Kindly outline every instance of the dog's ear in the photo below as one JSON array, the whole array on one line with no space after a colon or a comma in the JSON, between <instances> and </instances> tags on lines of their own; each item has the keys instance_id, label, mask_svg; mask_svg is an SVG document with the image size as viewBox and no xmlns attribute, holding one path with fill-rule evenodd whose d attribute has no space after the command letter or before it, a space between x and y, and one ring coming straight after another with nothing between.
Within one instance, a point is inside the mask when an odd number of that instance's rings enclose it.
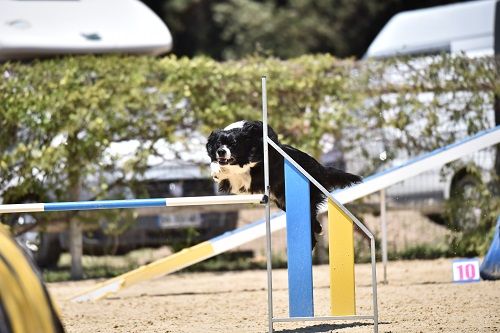
<instances>
[{"instance_id":1,"label":"dog's ear","mask_svg":"<svg viewBox=\"0 0 500 333\"><path fill-rule=\"evenodd\" d=\"M260 121L246 121L243 128L254 138L261 138L263 134L262 132L263 130L263 123ZM278 138L274 130L268 125L268 135L271 139L273 141L277 143L278 143Z\"/></svg>"},{"instance_id":2,"label":"dog's ear","mask_svg":"<svg viewBox=\"0 0 500 333\"><path fill-rule=\"evenodd\" d=\"M215 156L216 149L217 147L216 146L218 139L219 135L222 130L218 129L213 131L212 132L209 136L206 144L206 148L208 155L212 158L216 157Z\"/></svg>"},{"instance_id":3,"label":"dog's ear","mask_svg":"<svg viewBox=\"0 0 500 333\"><path fill-rule=\"evenodd\" d=\"M262 122L258 121L245 121L245 122L242 129L245 132L256 137L258 137L260 132L260 136L262 136Z\"/></svg>"}]
</instances>

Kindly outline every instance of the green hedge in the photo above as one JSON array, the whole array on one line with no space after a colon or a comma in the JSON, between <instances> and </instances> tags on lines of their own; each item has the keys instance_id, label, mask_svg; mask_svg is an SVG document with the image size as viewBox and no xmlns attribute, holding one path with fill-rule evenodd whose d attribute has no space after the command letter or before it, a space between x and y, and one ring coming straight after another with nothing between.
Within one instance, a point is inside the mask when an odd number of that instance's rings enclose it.
<instances>
[{"instance_id":1,"label":"green hedge","mask_svg":"<svg viewBox=\"0 0 500 333\"><path fill-rule=\"evenodd\" d=\"M211 130L241 119L261 119L261 75L267 75L270 122L283 141L297 146L316 156L334 142L359 159L365 159L370 168L364 172L369 173L381 163L377 153L367 148L375 139L390 143L394 150L403 149L413 154L435 148L490 126L494 92L499 93L496 61L492 58L469 59L465 57L438 56L422 60L396 59L383 62L358 62L336 59L328 55L314 55L283 61L278 59L253 57L239 61L219 62L201 56L192 59L172 57L158 58L123 56L86 56L44 60L26 63L14 62L0 64L0 151L0 196L6 201L18 201L31 195L53 200L80 200L83 190L97 198L107 197L113 185L130 182L130 171L140 175L146 168L147 156L156 154L154 143L161 139L171 142L188 142L194 130L207 135ZM126 163L104 158L104 153L111 143L135 139L142 142L140 149ZM120 176L112 185L106 175L110 173ZM98 180L90 185L85 182L90 176Z\"/></svg>"},{"instance_id":2,"label":"green hedge","mask_svg":"<svg viewBox=\"0 0 500 333\"><path fill-rule=\"evenodd\" d=\"M111 141L137 139L148 142L164 138L168 141L187 140L194 129L206 134L213 129L240 119L261 119L260 77L267 75L270 121L284 141L298 146L318 157L326 134L340 139L346 128L363 129L356 132L355 141L369 140L373 133L383 128L396 132L394 144L414 152L432 149L455 140L457 135L453 129L457 122L467 126L461 133L470 134L489 126L487 116L495 89L499 91L494 58L470 59L463 57L441 56L427 59L425 67L408 59L398 59L385 62L356 63L348 60L339 60L327 55L317 55L283 61L276 59L251 58L232 62L218 62L202 57L192 59L169 57L159 59L146 57L89 56L37 61L30 63L6 63L0 65L0 126L2 130L0 168L0 190L15 176L39 173L38 177L55 177L70 172L80 173L103 168L101 154ZM53 139L64 134L66 145L56 145ZM155 151L146 144L139 159ZM140 160L130 164L133 169L144 167ZM421 100L423 91L434 92L425 100ZM440 131L439 125L445 123L451 131Z\"/></svg>"}]
</instances>

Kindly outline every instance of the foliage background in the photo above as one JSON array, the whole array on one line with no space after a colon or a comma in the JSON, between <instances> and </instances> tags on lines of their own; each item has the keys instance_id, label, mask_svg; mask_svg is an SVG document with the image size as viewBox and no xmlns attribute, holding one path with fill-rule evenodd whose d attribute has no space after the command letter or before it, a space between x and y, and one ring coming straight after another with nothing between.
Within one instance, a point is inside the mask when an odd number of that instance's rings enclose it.
<instances>
[{"instance_id":1,"label":"foliage background","mask_svg":"<svg viewBox=\"0 0 500 333\"><path fill-rule=\"evenodd\" d=\"M390 162L394 156L403 153L411 156L440 147L493 125L493 103L495 93L500 93L495 58L472 59L445 55L420 59L392 59L383 62L340 60L328 55L309 55L286 60L255 56L233 61L220 62L204 57L189 58L172 56L161 58L121 56L87 56L35 61L28 63L11 62L0 65L0 126L2 133L0 144L0 195L4 202L45 201L75 201L87 199L122 198L127 192L119 189L133 186L149 166L150 157L174 158L187 149L197 149L194 155L203 156L205 152L190 146L192 138L241 119L260 119L260 77L265 74L268 78L268 101L271 124L279 134L282 141L296 146L318 157L336 145L349 158L363 162L359 170L365 176ZM117 142L133 147L125 157L111 148ZM490 227L500 211L494 203L485 222ZM483 198L498 198L486 187ZM173 153L166 157L160 153L166 145ZM378 158L387 147L391 147L385 160ZM194 161L204 163L203 157Z\"/></svg>"},{"instance_id":2,"label":"foliage background","mask_svg":"<svg viewBox=\"0 0 500 333\"><path fill-rule=\"evenodd\" d=\"M204 55L220 60L237 59L256 54L267 54L285 59L306 54L328 53L340 57L352 57L361 58L371 42L383 26L392 16L401 11L459 2L455 0L396 0L374 1L352 0L319 0L313 1L293 0L141 0L164 20L173 34L174 44L174 53L178 56L190 56Z\"/></svg>"}]
</instances>

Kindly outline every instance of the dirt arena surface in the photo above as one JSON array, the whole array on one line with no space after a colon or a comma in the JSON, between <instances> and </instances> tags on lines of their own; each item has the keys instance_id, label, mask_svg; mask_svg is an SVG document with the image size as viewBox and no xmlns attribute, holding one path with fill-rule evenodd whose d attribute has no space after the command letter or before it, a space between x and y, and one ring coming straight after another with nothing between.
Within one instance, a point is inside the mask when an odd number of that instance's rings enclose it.
<instances>
[{"instance_id":1,"label":"dirt arena surface","mask_svg":"<svg viewBox=\"0 0 500 333\"><path fill-rule=\"evenodd\" d=\"M93 285L96 281L53 283L49 285L49 289L62 311L63 321L69 333L120 332L190 332L267 332L267 308L266 271L252 271L217 273L181 273L133 286L108 299L87 303L71 303L67 298ZM391 262L388 269L389 285L379 284L379 332L500 332L500 281L459 284L451 283L451 260L441 259L432 261L417 261ZM353 322L320 322L275 324L275 332L372 332L372 326L366 321ZM358 314L369 314L371 307L370 266L365 264L356 266ZM315 266L314 274L315 286L315 315L328 315L328 266ZM274 270L275 302L275 316L287 316L286 270ZM378 265L379 282L382 274L382 267Z\"/></svg>"}]
</instances>

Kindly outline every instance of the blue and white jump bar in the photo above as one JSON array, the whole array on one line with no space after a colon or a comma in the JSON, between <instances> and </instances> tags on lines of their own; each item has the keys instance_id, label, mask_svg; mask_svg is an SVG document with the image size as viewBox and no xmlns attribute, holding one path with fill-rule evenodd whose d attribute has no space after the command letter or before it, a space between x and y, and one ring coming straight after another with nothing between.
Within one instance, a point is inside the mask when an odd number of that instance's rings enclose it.
<instances>
[{"instance_id":1,"label":"blue and white jump bar","mask_svg":"<svg viewBox=\"0 0 500 333\"><path fill-rule=\"evenodd\" d=\"M126 200L108 200L69 202L42 203L12 204L0 205L0 214L11 213L34 212L62 211L85 210L115 209L132 208L159 207L196 206L235 204L258 204L265 203L265 197L261 194L253 194L249 195L232 195L210 196L187 197L171 198L138 199Z\"/></svg>"}]
</instances>

